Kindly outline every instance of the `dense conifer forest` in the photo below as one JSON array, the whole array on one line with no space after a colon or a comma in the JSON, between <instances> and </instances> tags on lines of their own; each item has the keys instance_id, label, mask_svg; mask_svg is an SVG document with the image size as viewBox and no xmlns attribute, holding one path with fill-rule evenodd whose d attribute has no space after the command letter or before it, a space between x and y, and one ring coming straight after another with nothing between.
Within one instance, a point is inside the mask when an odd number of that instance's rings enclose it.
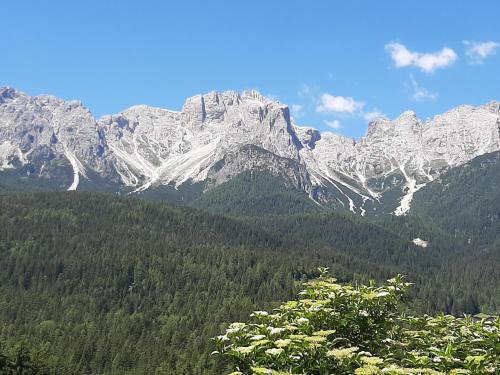
<instances>
[{"instance_id":1,"label":"dense conifer forest","mask_svg":"<svg viewBox=\"0 0 500 375\"><path fill-rule=\"evenodd\" d=\"M496 152L477 157L460 168L453 168L436 180L417 193L413 202L414 212L444 228L454 235L465 237L471 241L486 245L492 244L499 240L500 226L500 152Z\"/></svg>"},{"instance_id":2,"label":"dense conifer forest","mask_svg":"<svg viewBox=\"0 0 500 375\"><path fill-rule=\"evenodd\" d=\"M0 362L12 367L21 354L27 367L38 368L37 373L78 374L222 374L228 365L220 358L209 355L215 349L210 339L218 335L230 322L244 320L252 310L273 307L294 295L302 282L318 276L317 266L327 266L340 282L366 282L370 279L383 280L403 272L415 284L405 306L410 312L499 313L498 251L489 245L477 244L416 216L364 219L347 213L325 212L241 216L234 213L230 217L196 209L104 194L79 192L39 193L0 193ZM414 237L426 238L430 245L424 249L411 243Z\"/></svg>"}]
</instances>

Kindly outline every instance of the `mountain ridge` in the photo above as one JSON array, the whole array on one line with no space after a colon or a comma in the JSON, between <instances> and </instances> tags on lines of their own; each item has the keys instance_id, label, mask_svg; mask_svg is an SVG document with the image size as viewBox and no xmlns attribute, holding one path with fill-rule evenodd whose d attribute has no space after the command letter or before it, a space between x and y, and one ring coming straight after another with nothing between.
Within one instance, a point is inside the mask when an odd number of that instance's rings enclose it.
<instances>
[{"instance_id":1,"label":"mountain ridge","mask_svg":"<svg viewBox=\"0 0 500 375\"><path fill-rule=\"evenodd\" d=\"M406 111L393 120L383 118L371 122L364 137L358 140L331 132L320 132L316 129L297 125L291 115L288 106L254 91L239 93L235 91L213 92L188 98L180 112L144 105L133 106L115 115L105 115L98 119L79 101L66 101L50 95L30 96L10 87L0 88L0 170L16 169L20 166L30 166L30 176L36 175L40 178L51 178L57 174L54 170L63 168L72 180L68 190L77 189L81 179L87 179L93 173L114 182L122 192L140 192L159 186L172 186L175 190L184 184L203 183L205 190L218 185L247 170L265 171L284 179L319 204L342 207L359 214L389 212L398 215L406 214L410 208L414 193L433 180L445 169L463 164L480 155L500 150L500 103L495 101L477 107L462 105L424 122L412 111Z\"/></svg>"}]
</instances>

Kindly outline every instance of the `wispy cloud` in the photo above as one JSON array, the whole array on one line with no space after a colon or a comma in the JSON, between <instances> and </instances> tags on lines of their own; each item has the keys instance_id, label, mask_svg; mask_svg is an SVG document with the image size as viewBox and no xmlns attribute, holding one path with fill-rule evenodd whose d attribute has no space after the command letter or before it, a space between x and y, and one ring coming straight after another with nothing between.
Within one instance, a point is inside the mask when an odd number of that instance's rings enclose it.
<instances>
[{"instance_id":1,"label":"wispy cloud","mask_svg":"<svg viewBox=\"0 0 500 375\"><path fill-rule=\"evenodd\" d=\"M313 92L314 90L311 86L304 84L303 84L300 89L297 93L298 97L302 99L306 99L314 101L315 100L315 96Z\"/></svg>"},{"instance_id":2,"label":"wispy cloud","mask_svg":"<svg viewBox=\"0 0 500 375\"><path fill-rule=\"evenodd\" d=\"M422 101L429 100L433 101L437 99L438 95L438 93L432 92L430 92L426 89L420 86L412 74L410 74L410 80L412 85L413 91L413 95L412 93L411 99L417 102Z\"/></svg>"},{"instance_id":3,"label":"wispy cloud","mask_svg":"<svg viewBox=\"0 0 500 375\"><path fill-rule=\"evenodd\" d=\"M387 116L383 113L380 111L376 109L372 110L374 111L364 112L363 111L362 116L367 123L383 118L386 118Z\"/></svg>"},{"instance_id":4,"label":"wispy cloud","mask_svg":"<svg viewBox=\"0 0 500 375\"><path fill-rule=\"evenodd\" d=\"M304 106L300 104L291 104L290 107L291 112L294 117L298 119L299 118L300 118L304 115L303 110L304 110Z\"/></svg>"},{"instance_id":5,"label":"wispy cloud","mask_svg":"<svg viewBox=\"0 0 500 375\"><path fill-rule=\"evenodd\" d=\"M453 49L445 47L439 51L431 53L422 53L409 50L406 46L400 43L394 42L386 45L385 48L390 54L396 68L399 68L413 66L417 67L423 71L429 73L431 73L440 68L444 68L452 65L458 58L458 56Z\"/></svg>"},{"instance_id":6,"label":"wispy cloud","mask_svg":"<svg viewBox=\"0 0 500 375\"><path fill-rule=\"evenodd\" d=\"M327 120L325 121L324 121L327 126L333 129L337 130L342 128L343 127L340 121L338 120L333 120L329 121Z\"/></svg>"},{"instance_id":7,"label":"wispy cloud","mask_svg":"<svg viewBox=\"0 0 500 375\"><path fill-rule=\"evenodd\" d=\"M327 93L321 94L320 104L316 107L316 111L320 113L353 113L363 108L364 104L363 102L359 102L355 100L351 97L335 96Z\"/></svg>"},{"instance_id":8,"label":"wispy cloud","mask_svg":"<svg viewBox=\"0 0 500 375\"><path fill-rule=\"evenodd\" d=\"M486 58L490 56L495 54L500 47L500 43L498 43L493 41L483 42L467 41L463 41L466 46L466 53L468 60L470 64L482 64Z\"/></svg>"}]
</instances>

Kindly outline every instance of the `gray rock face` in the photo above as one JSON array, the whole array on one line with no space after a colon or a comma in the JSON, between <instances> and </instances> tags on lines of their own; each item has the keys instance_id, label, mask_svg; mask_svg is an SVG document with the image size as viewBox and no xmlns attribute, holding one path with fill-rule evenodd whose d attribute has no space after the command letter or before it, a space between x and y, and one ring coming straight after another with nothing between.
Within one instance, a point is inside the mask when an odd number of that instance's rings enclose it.
<instances>
[{"instance_id":1,"label":"gray rock face","mask_svg":"<svg viewBox=\"0 0 500 375\"><path fill-rule=\"evenodd\" d=\"M69 187L75 190L80 176L86 176L86 167L98 170L102 169L102 146L98 132L97 124L89 111L78 101L64 101L55 97L46 95L34 97L28 96L11 88L1 88L0 93L0 165L2 169L15 167L15 165L31 163L39 167L39 173L43 173L43 169L57 162L66 160L72 167L75 176L74 183Z\"/></svg>"},{"instance_id":2,"label":"gray rock face","mask_svg":"<svg viewBox=\"0 0 500 375\"><path fill-rule=\"evenodd\" d=\"M240 94L233 91L213 92L188 98L180 112L140 105L132 107L118 114L105 116L97 121L79 101L66 101L50 96L30 96L11 88L0 88L0 170L15 169L25 165L33 165L40 177L51 178L50 168L60 164L71 167L73 181L69 189L77 189L80 179L88 177L88 172L116 180L131 191L142 191L154 186L169 185L179 186L185 183L206 182L208 187L219 184L246 170L267 171L284 179L289 185L302 190L320 203L336 202L355 212L363 214L392 195L394 213L403 214L409 209L413 193L437 176L445 168L460 165L479 155L500 149L500 103L494 102L479 107L461 106L423 123L412 111L405 112L395 120L380 119L370 124L366 135L359 142L337 134L299 127L292 123L288 107L253 91Z\"/></svg>"},{"instance_id":3,"label":"gray rock face","mask_svg":"<svg viewBox=\"0 0 500 375\"><path fill-rule=\"evenodd\" d=\"M273 153L254 145L247 144L235 149L227 152L222 159L213 165L208 172L207 179L209 186L218 185L227 181L246 170L262 172L266 171L276 176L282 177L287 185L296 189L302 190L311 195L313 192L313 186L310 180L309 174L305 166L296 160L278 156Z\"/></svg>"},{"instance_id":4,"label":"gray rock face","mask_svg":"<svg viewBox=\"0 0 500 375\"><path fill-rule=\"evenodd\" d=\"M383 119L372 122L369 126L366 136L357 142L347 138L329 133L325 133L311 145L310 137L304 129L297 131L305 146L301 153L304 161L317 184L329 182L356 193L363 201L380 199L385 192L402 182L402 198L394 213L399 215L407 212L414 192L436 177L445 168L460 165L480 155L500 150L499 103L493 102L481 107L460 106L425 122L420 121L413 112L407 111L394 120Z\"/></svg>"},{"instance_id":5,"label":"gray rock face","mask_svg":"<svg viewBox=\"0 0 500 375\"><path fill-rule=\"evenodd\" d=\"M279 157L299 160L299 155L296 136L291 125L288 107L279 103L266 99L254 91L241 94L231 92L213 93L193 97L187 100L181 113L145 106L133 107L116 116L106 116L99 121L99 126L105 136L110 152L114 155L116 169L126 184L135 187L138 192L159 184L173 184L178 186L188 181L198 182L206 180L211 167L229 153L244 145L252 145L257 146ZM240 163L242 171L248 169L252 164Z\"/></svg>"}]
</instances>

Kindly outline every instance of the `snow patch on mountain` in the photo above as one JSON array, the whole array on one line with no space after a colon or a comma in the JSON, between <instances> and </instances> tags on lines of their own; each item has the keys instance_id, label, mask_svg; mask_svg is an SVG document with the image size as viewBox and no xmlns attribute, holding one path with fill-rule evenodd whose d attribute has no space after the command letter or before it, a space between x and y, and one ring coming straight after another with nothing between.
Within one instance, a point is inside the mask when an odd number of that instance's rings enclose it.
<instances>
[{"instance_id":1,"label":"snow patch on mountain","mask_svg":"<svg viewBox=\"0 0 500 375\"><path fill-rule=\"evenodd\" d=\"M420 238L416 238L412 240L412 243L419 247L426 248L428 245L428 241L426 241Z\"/></svg>"},{"instance_id":2,"label":"snow patch on mountain","mask_svg":"<svg viewBox=\"0 0 500 375\"><path fill-rule=\"evenodd\" d=\"M66 190L71 191L72 191L76 190L79 184L80 179L79 181L80 175L86 177L85 169L81 162L77 159L75 155L66 147L68 146L63 146L64 148L64 152L66 157L69 161L72 167L73 171L73 181L69 188Z\"/></svg>"}]
</instances>

